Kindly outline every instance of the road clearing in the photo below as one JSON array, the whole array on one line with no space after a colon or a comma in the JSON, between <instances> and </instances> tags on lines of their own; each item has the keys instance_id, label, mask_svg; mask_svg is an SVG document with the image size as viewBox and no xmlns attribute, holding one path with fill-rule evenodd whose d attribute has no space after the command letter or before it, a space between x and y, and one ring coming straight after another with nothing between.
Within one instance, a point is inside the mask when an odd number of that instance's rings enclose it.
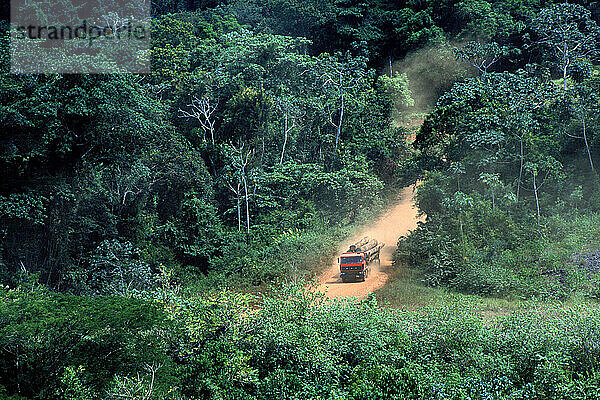
<instances>
[{"instance_id":1,"label":"road clearing","mask_svg":"<svg viewBox=\"0 0 600 400\"><path fill-rule=\"evenodd\" d=\"M366 298L368 294L384 286L387 282L391 271L393 255L397 247L398 238L406 234L417 227L417 223L423 218L418 216L418 211L414 203L415 185L403 189L394 205L373 223L366 226L341 245L334 259L330 261L329 265L318 278L319 285L316 290L325 293L329 298L348 297ZM349 246L366 236L376 239L380 242L385 243L385 247L381 251L380 258L381 264L372 263L367 279L363 282L342 282L337 261L337 256L347 250Z\"/></svg>"}]
</instances>

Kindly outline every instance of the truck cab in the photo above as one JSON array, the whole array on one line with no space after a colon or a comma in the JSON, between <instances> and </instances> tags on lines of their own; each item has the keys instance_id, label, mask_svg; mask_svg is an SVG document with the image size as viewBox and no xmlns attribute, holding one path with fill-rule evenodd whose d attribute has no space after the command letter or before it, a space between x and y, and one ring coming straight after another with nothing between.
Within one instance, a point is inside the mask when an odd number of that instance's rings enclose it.
<instances>
[{"instance_id":1,"label":"truck cab","mask_svg":"<svg viewBox=\"0 0 600 400\"><path fill-rule=\"evenodd\" d=\"M360 252L346 252L340 256L339 260L340 268L340 276L343 282L354 280L364 281L368 275L367 261L364 253Z\"/></svg>"}]
</instances>

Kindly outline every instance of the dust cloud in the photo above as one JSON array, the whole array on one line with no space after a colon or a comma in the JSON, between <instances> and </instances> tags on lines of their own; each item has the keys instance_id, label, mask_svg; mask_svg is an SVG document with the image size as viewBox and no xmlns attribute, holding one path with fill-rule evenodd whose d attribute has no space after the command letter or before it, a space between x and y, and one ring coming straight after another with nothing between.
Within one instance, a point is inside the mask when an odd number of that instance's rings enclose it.
<instances>
[{"instance_id":1,"label":"dust cloud","mask_svg":"<svg viewBox=\"0 0 600 400\"><path fill-rule=\"evenodd\" d=\"M419 216L413 200L414 186L404 188L398 201L387 212L340 247L338 253L346 251L350 245L366 235L386 244L380 255L381 264L371 263L369 275L365 282L342 283L339 277L339 267L336 259L331 261L328 268L319 276L317 290L325 293L329 298L346 297L364 298L387 283L392 266L393 257L399 237L407 234L417 227L417 222L424 219ZM439 97L451 87L453 83L475 75L472 68L455 60L452 49L461 45L457 43L432 45L409 54L401 60L392 64L392 73L407 74L409 88L414 102L414 106L397 108L395 119L396 124L418 129L423 120L424 115L432 111ZM385 74L391 74L388 66Z\"/></svg>"},{"instance_id":2,"label":"dust cloud","mask_svg":"<svg viewBox=\"0 0 600 400\"><path fill-rule=\"evenodd\" d=\"M461 46L460 42L450 44L443 44L431 45L410 53L402 59L392 64L393 73L405 73L408 78L408 83L414 102L414 107L403 107L397 111L401 113L425 114L431 112L439 97L451 87L453 83L474 75L473 69L465 64L455 60L452 49ZM389 65L385 73L390 74Z\"/></svg>"},{"instance_id":3,"label":"dust cloud","mask_svg":"<svg viewBox=\"0 0 600 400\"><path fill-rule=\"evenodd\" d=\"M415 185L403 189L397 202L377 220L363 229L339 248L339 254L347 250L349 246L365 236L368 236L386 244L380 255L381 262L379 266L374 262L369 266L370 272L365 282L355 282L343 283L339 277L339 267L336 259L332 260L330 265L318 279L319 284L317 290L325 293L329 298L348 297L365 298L368 294L385 285L391 272L393 257L399 237L406 234L417 227L417 222L422 220L414 203L413 197Z\"/></svg>"}]
</instances>

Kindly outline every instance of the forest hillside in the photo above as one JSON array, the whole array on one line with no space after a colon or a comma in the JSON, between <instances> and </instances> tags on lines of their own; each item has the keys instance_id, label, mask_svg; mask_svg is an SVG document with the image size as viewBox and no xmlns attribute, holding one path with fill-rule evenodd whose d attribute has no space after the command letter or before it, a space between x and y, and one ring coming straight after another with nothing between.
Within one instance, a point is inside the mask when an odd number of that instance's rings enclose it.
<instances>
[{"instance_id":1,"label":"forest hillside","mask_svg":"<svg viewBox=\"0 0 600 400\"><path fill-rule=\"evenodd\" d=\"M600 247L600 129L600 5L590 1L502 0L385 1L381 0L158 0L152 2L150 48L133 54L133 63L149 63L148 73L119 73L118 65L107 63L105 73L23 73L14 69L14 35L20 29L9 23L9 6L4 4L0 37L0 399L600 399ZM316 288L320 276L337 283L339 248L395 207L401 194L414 189L412 222L393 235L405 220L379 234L388 242L383 283L345 292L361 299L330 299ZM40 0L24 2L21 9L46 21ZM82 10L76 1L57 2L61 15L75 15ZM38 40L27 52L28 59L42 58ZM76 67L90 66L83 52L76 54ZM98 11L111 2L88 3Z\"/></svg>"}]
</instances>

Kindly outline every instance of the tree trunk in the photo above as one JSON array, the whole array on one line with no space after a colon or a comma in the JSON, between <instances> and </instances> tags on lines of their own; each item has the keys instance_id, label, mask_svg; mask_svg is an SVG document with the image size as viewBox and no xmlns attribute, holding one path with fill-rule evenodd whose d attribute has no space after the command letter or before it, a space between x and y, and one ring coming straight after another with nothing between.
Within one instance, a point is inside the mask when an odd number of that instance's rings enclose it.
<instances>
[{"instance_id":1,"label":"tree trunk","mask_svg":"<svg viewBox=\"0 0 600 400\"><path fill-rule=\"evenodd\" d=\"M244 187L245 195L246 215L247 235L248 233L248 237L250 233L250 224L249 205L248 190L247 186L247 182L245 174L245 169L246 168L242 169L242 176Z\"/></svg>"},{"instance_id":2,"label":"tree trunk","mask_svg":"<svg viewBox=\"0 0 600 400\"><path fill-rule=\"evenodd\" d=\"M537 213L537 222L538 226L540 222L540 210L538 194L538 188L536 184L536 176L537 175L533 174L533 188L535 196Z\"/></svg>"},{"instance_id":3,"label":"tree trunk","mask_svg":"<svg viewBox=\"0 0 600 400\"><path fill-rule=\"evenodd\" d=\"M340 94L341 104L339 121L337 127L336 137L335 142L335 148L332 163L332 168L335 161L337 154L339 139L341 134L341 130L343 121L344 113L344 97L343 88L340 88Z\"/></svg>"},{"instance_id":4,"label":"tree trunk","mask_svg":"<svg viewBox=\"0 0 600 400\"><path fill-rule=\"evenodd\" d=\"M523 138L521 135L520 140L520 165L519 176L518 180L516 197L517 201L519 200L520 188L522 177L524 158Z\"/></svg>"},{"instance_id":5,"label":"tree trunk","mask_svg":"<svg viewBox=\"0 0 600 400\"><path fill-rule=\"evenodd\" d=\"M562 53L563 57L563 66L562 70L563 76L563 90L566 91L566 84L567 72L569 64L569 60L567 54L568 54L566 41L564 42L563 43L563 49Z\"/></svg>"},{"instance_id":6,"label":"tree trunk","mask_svg":"<svg viewBox=\"0 0 600 400\"><path fill-rule=\"evenodd\" d=\"M595 170L589 146L587 138L586 127L585 118L586 117L582 118L582 122L583 136L590 165L592 172L595 172Z\"/></svg>"},{"instance_id":7,"label":"tree trunk","mask_svg":"<svg viewBox=\"0 0 600 400\"><path fill-rule=\"evenodd\" d=\"M283 162L286 146L288 138L288 117L286 113L285 117L284 128L284 139L281 156L280 159L280 164L284 163Z\"/></svg>"},{"instance_id":8,"label":"tree trunk","mask_svg":"<svg viewBox=\"0 0 600 400\"><path fill-rule=\"evenodd\" d=\"M241 206L240 201L239 184L238 186L237 201L237 208L238 226L238 232L241 232Z\"/></svg>"}]
</instances>

